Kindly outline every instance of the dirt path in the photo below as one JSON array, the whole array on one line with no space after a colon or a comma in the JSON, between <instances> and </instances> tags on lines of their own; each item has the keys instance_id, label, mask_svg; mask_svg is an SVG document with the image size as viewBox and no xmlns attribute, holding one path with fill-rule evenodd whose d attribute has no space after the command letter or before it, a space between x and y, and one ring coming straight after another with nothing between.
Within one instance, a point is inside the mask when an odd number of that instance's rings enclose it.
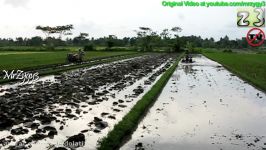
<instances>
[{"instance_id":1,"label":"dirt path","mask_svg":"<svg viewBox=\"0 0 266 150\"><path fill-rule=\"evenodd\" d=\"M2 96L0 92L0 148L17 149L31 149L35 150L46 149L63 149L75 148L87 150L92 149L96 149L97 141L104 136L112 129L113 125L120 120L155 82L164 71L173 63L173 59L177 55L159 54L148 55L89 68L81 69L65 73L59 76L54 76L47 78L50 80L43 80L32 85L20 86L7 89L2 88Z\"/></svg>"},{"instance_id":2,"label":"dirt path","mask_svg":"<svg viewBox=\"0 0 266 150\"><path fill-rule=\"evenodd\" d=\"M255 149L262 150L266 149L266 94L256 89L243 81L226 70L219 64L210 60L203 56L199 56L195 58L196 62L191 65L181 63L169 81L158 99L145 118L141 122L129 141L120 149L125 150L134 149L175 150L177 149L184 150L251 150Z\"/></svg>"}]
</instances>

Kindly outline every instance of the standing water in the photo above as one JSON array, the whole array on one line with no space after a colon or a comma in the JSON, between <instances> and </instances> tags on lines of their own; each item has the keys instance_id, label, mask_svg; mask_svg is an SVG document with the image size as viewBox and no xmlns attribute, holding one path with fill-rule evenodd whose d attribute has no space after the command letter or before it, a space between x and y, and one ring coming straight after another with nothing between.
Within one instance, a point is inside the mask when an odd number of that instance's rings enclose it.
<instances>
[{"instance_id":1,"label":"standing water","mask_svg":"<svg viewBox=\"0 0 266 150\"><path fill-rule=\"evenodd\" d=\"M154 54L116 62L99 66L78 69L59 75L42 78L37 82L31 85L9 84L0 87L3 93L0 93L0 149L29 149L36 150L42 149L53 150L64 149L95 150L99 140L105 136L122 118L134 105L152 86L166 69L171 66L176 55Z\"/></svg>"},{"instance_id":2,"label":"standing water","mask_svg":"<svg viewBox=\"0 0 266 150\"><path fill-rule=\"evenodd\" d=\"M170 150L182 149L187 150L245 150L254 149L265 150L266 148L266 95L232 74L216 62L212 61L201 55L194 56L195 63L189 64L180 63L173 75L170 79L159 97L146 116L141 122L131 138L121 149L125 150L130 149L153 149L157 150L161 149Z\"/></svg>"}]
</instances>

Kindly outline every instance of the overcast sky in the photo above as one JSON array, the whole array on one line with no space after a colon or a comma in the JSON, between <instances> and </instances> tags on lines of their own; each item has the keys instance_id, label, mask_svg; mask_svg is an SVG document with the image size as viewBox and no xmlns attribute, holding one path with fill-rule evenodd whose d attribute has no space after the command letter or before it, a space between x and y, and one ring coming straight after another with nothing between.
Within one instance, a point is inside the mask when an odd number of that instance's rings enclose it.
<instances>
[{"instance_id":1,"label":"overcast sky","mask_svg":"<svg viewBox=\"0 0 266 150\"><path fill-rule=\"evenodd\" d=\"M116 35L119 37L132 36L136 36L134 30L141 26L151 27L154 31L160 31L165 28L170 28L174 26L179 26L184 29L180 35L194 35L201 36L204 38L214 37L216 39L227 35L232 39L243 37L245 36L249 28L238 28L236 25L236 19L237 7L227 7L205 8L177 7L171 8L162 6L162 0L0 0L0 37L12 37L10 38L21 37L44 36L42 32L34 30L37 25L47 25L52 26L70 24L74 24L73 36L77 35L81 32L89 33L90 37L97 37L106 36L111 34Z\"/></svg>"}]
</instances>

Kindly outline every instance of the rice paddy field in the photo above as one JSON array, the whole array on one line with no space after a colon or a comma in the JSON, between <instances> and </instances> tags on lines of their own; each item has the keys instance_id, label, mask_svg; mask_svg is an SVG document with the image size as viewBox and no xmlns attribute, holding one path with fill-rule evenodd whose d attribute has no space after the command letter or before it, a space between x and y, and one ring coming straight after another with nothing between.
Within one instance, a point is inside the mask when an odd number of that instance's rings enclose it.
<instances>
[{"instance_id":1,"label":"rice paddy field","mask_svg":"<svg viewBox=\"0 0 266 150\"><path fill-rule=\"evenodd\" d=\"M266 54L253 54L233 53L212 52L208 52L210 53L204 53L205 56L220 63L228 69L236 74L245 80L250 82L252 84L265 91L266 91Z\"/></svg>"},{"instance_id":2,"label":"rice paddy field","mask_svg":"<svg viewBox=\"0 0 266 150\"><path fill-rule=\"evenodd\" d=\"M70 51L54 51L56 52L50 51L41 52L35 51L1 51L0 54L0 70L5 70L22 69L37 68L43 66L45 66L55 64L62 64L66 63L66 57L69 52L70 54ZM122 55L133 54L137 52L118 52L98 51L92 51L90 52L86 52L85 55L85 61L88 60L100 58L107 57Z\"/></svg>"},{"instance_id":3,"label":"rice paddy field","mask_svg":"<svg viewBox=\"0 0 266 150\"><path fill-rule=\"evenodd\" d=\"M184 53L159 53L153 52L145 53L125 51L95 51L85 52L85 63L66 63L66 55L74 51L69 50L61 51L0 51L0 70L23 70L32 69L43 74L39 80L30 84L20 84L20 82L5 82L0 87L0 114L6 114L0 117L0 148L15 149L22 145L26 149L64 149L94 150L99 149L107 150L118 149L165 149L169 150L182 149L192 150L198 148L209 150L231 149L242 150L250 150L254 148L265 148L265 130L261 127L265 125L265 113L266 65L266 54L262 54L231 52L205 51L201 54L191 54L193 62L185 62ZM70 143L74 143L74 147Z\"/></svg>"}]
</instances>

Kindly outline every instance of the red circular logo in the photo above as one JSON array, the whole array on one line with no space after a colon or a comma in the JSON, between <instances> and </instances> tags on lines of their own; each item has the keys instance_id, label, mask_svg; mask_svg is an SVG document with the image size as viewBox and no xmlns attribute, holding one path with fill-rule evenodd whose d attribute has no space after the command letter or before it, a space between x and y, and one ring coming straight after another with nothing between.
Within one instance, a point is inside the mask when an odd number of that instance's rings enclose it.
<instances>
[{"instance_id":1,"label":"red circular logo","mask_svg":"<svg viewBox=\"0 0 266 150\"><path fill-rule=\"evenodd\" d=\"M261 46L264 42L265 38L265 34L261 29L257 28L253 28L249 30L246 36L246 39L249 45L255 47Z\"/></svg>"}]
</instances>

